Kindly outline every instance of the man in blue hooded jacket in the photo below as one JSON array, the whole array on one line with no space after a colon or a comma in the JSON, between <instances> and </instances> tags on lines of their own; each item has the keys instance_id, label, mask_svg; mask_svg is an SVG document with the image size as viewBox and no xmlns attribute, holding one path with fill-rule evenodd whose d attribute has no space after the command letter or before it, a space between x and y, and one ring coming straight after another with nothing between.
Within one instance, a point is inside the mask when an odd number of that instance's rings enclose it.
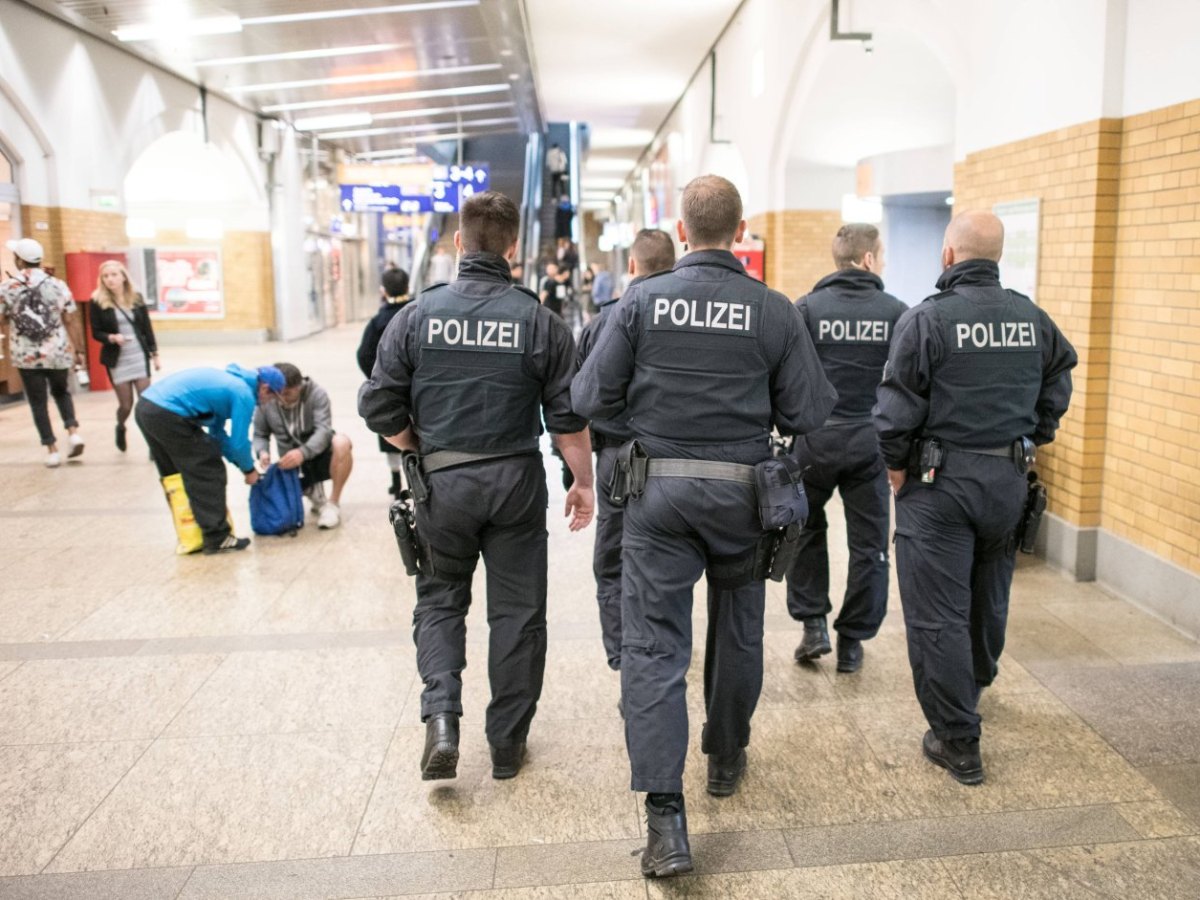
<instances>
[{"instance_id":1,"label":"man in blue hooded jacket","mask_svg":"<svg viewBox=\"0 0 1200 900\"><path fill-rule=\"evenodd\" d=\"M135 410L135 419L146 440L161 477L180 473L195 520L203 535L203 553L208 554L247 548L250 539L233 536L226 517L226 474L222 456L241 471L250 486L258 480L249 433L255 407L285 388L283 372L271 365L253 370L232 363L223 371L210 368L191 368L158 381L143 393Z\"/></svg>"}]
</instances>

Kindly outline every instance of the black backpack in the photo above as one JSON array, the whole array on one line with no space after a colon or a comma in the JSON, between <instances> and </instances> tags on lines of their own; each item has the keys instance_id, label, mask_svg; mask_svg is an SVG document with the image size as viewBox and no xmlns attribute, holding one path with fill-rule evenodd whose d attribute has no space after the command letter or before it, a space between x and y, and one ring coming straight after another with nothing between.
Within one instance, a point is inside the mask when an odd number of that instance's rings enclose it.
<instances>
[{"instance_id":1,"label":"black backpack","mask_svg":"<svg viewBox=\"0 0 1200 900\"><path fill-rule=\"evenodd\" d=\"M61 317L54 305L46 300L42 295L42 287L51 280L47 277L35 286L25 283L11 309L10 317L15 333L35 343L40 343L51 337L56 331L61 323Z\"/></svg>"}]
</instances>

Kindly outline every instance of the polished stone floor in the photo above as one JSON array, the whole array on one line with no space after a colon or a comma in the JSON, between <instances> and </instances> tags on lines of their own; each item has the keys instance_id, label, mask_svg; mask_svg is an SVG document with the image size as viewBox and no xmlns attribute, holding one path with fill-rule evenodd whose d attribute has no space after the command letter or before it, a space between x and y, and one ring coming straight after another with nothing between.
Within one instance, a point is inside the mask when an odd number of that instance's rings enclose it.
<instances>
[{"instance_id":1,"label":"polished stone floor","mask_svg":"<svg viewBox=\"0 0 1200 900\"><path fill-rule=\"evenodd\" d=\"M78 402L88 446L82 463L47 471L25 406L0 407L0 897L129 900L218 898L517 897L1200 898L1200 645L1093 585L1076 584L1035 563L1021 565L1014 588L1008 650L997 685L984 695L986 785L962 788L920 756L923 721L914 700L897 600L859 675L837 675L829 663L802 669L791 660L799 629L785 614L782 587L770 583L766 678L743 787L735 797L716 801L703 791L704 759L693 746L686 783L698 874L661 883L643 882L635 858L644 825L628 782L616 677L604 666L590 576L591 531L571 536L560 516L563 491L551 477L550 645L544 697L530 739L530 764L514 781L492 781L484 736L486 617L481 603L470 617L461 771L456 782L422 783L417 766L423 735L409 622L414 595L387 527L384 460L355 413L357 329L343 329L290 345L165 348L168 368L292 360L330 390L337 427L356 442L357 462L344 499L342 528L257 540L241 555L177 558L166 506L139 434L123 456L112 445L113 395L89 394ZM239 531L248 533L246 490L239 480L228 493ZM696 687L690 692L694 737L702 720Z\"/></svg>"}]
</instances>

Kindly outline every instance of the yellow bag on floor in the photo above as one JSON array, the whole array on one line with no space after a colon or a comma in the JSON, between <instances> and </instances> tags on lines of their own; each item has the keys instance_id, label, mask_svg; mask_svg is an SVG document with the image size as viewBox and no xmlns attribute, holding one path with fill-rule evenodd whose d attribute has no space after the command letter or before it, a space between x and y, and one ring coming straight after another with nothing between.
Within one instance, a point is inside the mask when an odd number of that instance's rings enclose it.
<instances>
[{"instance_id":1,"label":"yellow bag on floor","mask_svg":"<svg viewBox=\"0 0 1200 900\"><path fill-rule=\"evenodd\" d=\"M203 546L203 533L194 518L184 486L181 474L176 473L160 479L171 511L178 540L176 555L186 555L200 551ZM227 513L227 518L232 533L233 527L232 516Z\"/></svg>"}]
</instances>

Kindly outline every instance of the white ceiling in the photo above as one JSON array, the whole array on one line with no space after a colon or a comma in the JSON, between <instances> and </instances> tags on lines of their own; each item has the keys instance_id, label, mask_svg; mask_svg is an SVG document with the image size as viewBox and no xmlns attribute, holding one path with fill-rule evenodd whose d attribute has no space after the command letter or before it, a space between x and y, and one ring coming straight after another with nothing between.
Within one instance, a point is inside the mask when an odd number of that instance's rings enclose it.
<instances>
[{"instance_id":1,"label":"white ceiling","mask_svg":"<svg viewBox=\"0 0 1200 900\"><path fill-rule=\"evenodd\" d=\"M624 180L738 6L740 0L526 0L539 98L547 121L576 121L588 123L591 130L590 157L582 178L582 190L611 190Z\"/></svg>"},{"instance_id":2,"label":"white ceiling","mask_svg":"<svg viewBox=\"0 0 1200 900\"><path fill-rule=\"evenodd\" d=\"M865 157L907 149L951 143L954 139L956 92L951 77L925 45L912 35L894 30L875 29L872 53L865 53L858 42L832 44L809 96L802 99L799 111L801 124L789 152L790 161L827 166L851 167Z\"/></svg>"}]
</instances>

